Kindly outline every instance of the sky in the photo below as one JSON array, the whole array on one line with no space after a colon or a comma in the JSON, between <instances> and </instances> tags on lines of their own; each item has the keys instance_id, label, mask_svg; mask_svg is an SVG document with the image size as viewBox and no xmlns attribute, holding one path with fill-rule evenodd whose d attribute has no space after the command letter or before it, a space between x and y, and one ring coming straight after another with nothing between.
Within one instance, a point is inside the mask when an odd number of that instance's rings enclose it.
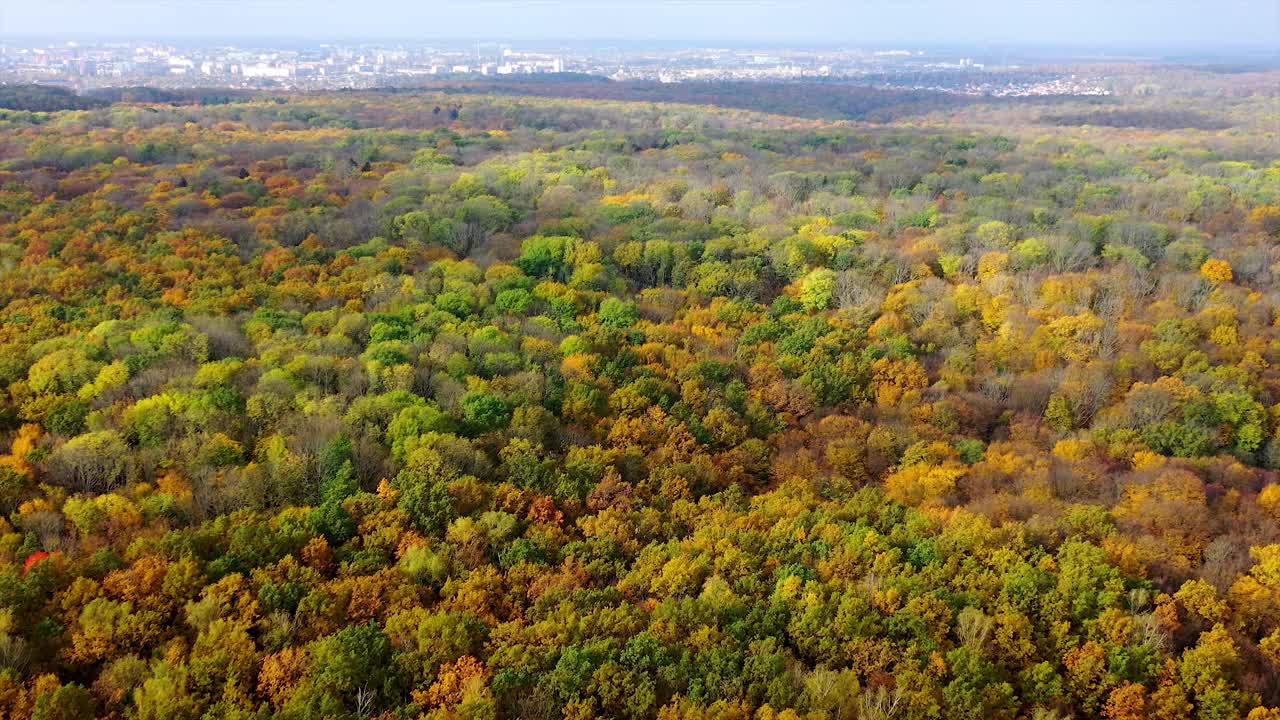
<instances>
[{"instance_id":1,"label":"sky","mask_svg":"<svg viewBox=\"0 0 1280 720\"><path fill-rule=\"evenodd\" d=\"M1122 48L1280 49L1280 0L515 0L0 0L0 35L95 36L146 38L360 38L540 40L611 39L636 42L805 43L854 46L1003 44L1019 46Z\"/></svg>"}]
</instances>

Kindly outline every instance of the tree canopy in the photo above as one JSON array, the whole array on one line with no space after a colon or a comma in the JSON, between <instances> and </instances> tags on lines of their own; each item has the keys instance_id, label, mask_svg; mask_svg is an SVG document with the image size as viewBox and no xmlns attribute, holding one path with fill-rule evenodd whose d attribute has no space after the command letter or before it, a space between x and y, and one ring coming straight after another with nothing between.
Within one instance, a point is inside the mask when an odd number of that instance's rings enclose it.
<instances>
[{"instance_id":1,"label":"tree canopy","mask_svg":"<svg viewBox=\"0 0 1280 720\"><path fill-rule=\"evenodd\" d=\"M1087 105L985 103L873 126L685 105L406 92L315 95L180 107L123 104L53 113L0 111L0 585L0 708L12 718L753 718L1133 718L1266 720L1279 714L1280 615L1280 192L1277 137L1255 129L1276 111L1274 99L1166 97L1170 114L1200 103L1234 128L1078 127L1067 121Z\"/></svg>"}]
</instances>

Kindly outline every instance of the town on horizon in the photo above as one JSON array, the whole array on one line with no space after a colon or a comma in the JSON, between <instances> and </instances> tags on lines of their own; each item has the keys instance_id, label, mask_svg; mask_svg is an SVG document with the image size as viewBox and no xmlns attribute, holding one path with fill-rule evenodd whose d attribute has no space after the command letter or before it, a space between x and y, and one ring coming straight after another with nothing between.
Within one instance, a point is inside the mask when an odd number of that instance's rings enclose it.
<instances>
[{"instance_id":1,"label":"town on horizon","mask_svg":"<svg viewBox=\"0 0 1280 720\"><path fill-rule=\"evenodd\" d=\"M195 41L191 40L141 41L9 37L0 41L0 84L48 84L80 91L129 86L170 88L217 87L246 90L303 91L392 87L445 78L521 78L570 74L621 81L678 82L707 81L844 81L891 88L998 97L1053 96L1102 96L1115 93L1115 76L1136 65L1232 63L1239 67L1276 67L1277 60L1264 56L1186 55L1080 49L1018 48L984 45L971 47L775 45L707 46L627 42L386 41Z\"/></svg>"}]
</instances>

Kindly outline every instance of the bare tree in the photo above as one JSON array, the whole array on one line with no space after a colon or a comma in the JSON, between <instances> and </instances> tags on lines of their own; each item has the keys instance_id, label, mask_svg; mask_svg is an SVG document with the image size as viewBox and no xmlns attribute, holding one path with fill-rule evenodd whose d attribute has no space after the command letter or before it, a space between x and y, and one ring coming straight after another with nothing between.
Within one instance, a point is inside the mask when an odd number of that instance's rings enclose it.
<instances>
[{"instance_id":1,"label":"bare tree","mask_svg":"<svg viewBox=\"0 0 1280 720\"><path fill-rule=\"evenodd\" d=\"M894 718L904 695L903 689L899 688L891 690L882 685L873 692L864 692L861 697L861 706L859 714L860 720L890 720Z\"/></svg>"}]
</instances>

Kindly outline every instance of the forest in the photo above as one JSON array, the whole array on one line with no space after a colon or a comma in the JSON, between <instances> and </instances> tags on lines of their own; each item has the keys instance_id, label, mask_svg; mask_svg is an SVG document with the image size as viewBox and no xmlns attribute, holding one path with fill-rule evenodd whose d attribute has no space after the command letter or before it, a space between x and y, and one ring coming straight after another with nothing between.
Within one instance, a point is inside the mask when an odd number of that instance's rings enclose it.
<instances>
[{"instance_id":1,"label":"forest","mask_svg":"<svg viewBox=\"0 0 1280 720\"><path fill-rule=\"evenodd\" d=\"M767 114L710 91L680 91L703 105L457 89L254 97L198 105L128 94L69 110L0 110L0 718L15 720L397 719L926 720L1280 720L1280 92L1162 91L1098 101L924 103L873 121L786 109L790 88L767 95Z\"/></svg>"}]
</instances>

